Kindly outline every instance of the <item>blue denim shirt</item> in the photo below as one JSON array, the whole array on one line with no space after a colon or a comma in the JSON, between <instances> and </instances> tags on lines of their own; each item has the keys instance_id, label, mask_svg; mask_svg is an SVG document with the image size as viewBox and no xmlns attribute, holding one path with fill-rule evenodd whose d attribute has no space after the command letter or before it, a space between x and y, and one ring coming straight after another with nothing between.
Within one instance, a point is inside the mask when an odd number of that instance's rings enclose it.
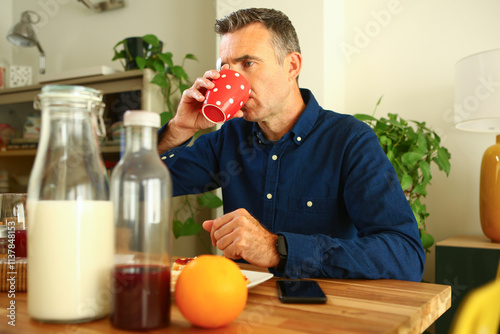
<instances>
[{"instance_id":1,"label":"blue denim shirt","mask_svg":"<svg viewBox=\"0 0 500 334\"><path fill-rule=\"evenodd\" d=\"M243 119L234 119L227 122L219 130L199 137L192 146L182 145L163 154L163 158L171 173L174 186L174 196L204 192L221 186L225 213L244 207L271 232L284 235L288 246L288 258L284 273L268 269L276 275L295 278L310 277L392 279L420 281L423 275L425 254L420 241L417 223L401 188L394 170L380 146L376 136L370 127L351 116L322 109L310 91L302 89L302 96L307 106L291 131L274 143L266 139L257 123L248 122Z\"/></svg>"}]
</instances>

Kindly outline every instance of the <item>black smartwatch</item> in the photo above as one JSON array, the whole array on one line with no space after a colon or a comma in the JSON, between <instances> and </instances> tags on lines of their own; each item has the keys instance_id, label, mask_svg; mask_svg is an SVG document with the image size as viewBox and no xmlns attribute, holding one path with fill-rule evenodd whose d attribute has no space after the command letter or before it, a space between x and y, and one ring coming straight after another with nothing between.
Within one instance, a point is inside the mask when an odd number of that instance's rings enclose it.
<instances>
[{"instance_id":1,"label":"black smartwatch","mask_svg":"<svg viewBox=\"0 0 500 334\"><path fill-rule=\"evenodd\" d=\"M285 269L286 264L288 255L286 238L282 235L278 235L277 243L276 245L280 260L278 264L275 268L277 270L283 272Z\"/></svg>"}]
</instances>

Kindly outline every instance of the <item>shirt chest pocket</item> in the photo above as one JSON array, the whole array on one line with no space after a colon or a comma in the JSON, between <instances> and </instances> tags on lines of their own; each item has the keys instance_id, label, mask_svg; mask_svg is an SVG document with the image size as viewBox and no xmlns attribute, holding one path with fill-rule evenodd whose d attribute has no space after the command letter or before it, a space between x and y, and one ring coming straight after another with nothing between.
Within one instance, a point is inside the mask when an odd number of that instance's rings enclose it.
<instances>
[{"instance_id":1,"label":"shirt chest pocket","mask_svg":"<svg viewBox=\"0 0 500 334\"><path fill-rule=\"evenodd\" d=\"M292 223L297 229L296 233L312 234L319 233L328 234L334 225L334 222L338 222L339 216L338 203L337 198L300 197L289 197L288 202L287 224Z\"/></svg>"}]
</instances>

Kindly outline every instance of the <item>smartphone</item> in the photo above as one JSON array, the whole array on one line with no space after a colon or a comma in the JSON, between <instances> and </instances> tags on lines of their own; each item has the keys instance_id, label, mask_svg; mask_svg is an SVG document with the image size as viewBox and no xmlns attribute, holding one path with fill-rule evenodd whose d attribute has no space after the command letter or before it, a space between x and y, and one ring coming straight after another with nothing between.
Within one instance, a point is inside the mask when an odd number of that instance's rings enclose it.
<instances>
[{"instance_id":1,"label":"smartphone","mask_svg":"<svg viewBox=\"0 0 500 334\"><path fill-rule=\"evenodd\" d=\"M317 282L312 280L284 280L278 280L276 281L278 293L279 298L282 303L315 303L317 304L326 303L327 298Z\"/></svg>"}]
</instances>

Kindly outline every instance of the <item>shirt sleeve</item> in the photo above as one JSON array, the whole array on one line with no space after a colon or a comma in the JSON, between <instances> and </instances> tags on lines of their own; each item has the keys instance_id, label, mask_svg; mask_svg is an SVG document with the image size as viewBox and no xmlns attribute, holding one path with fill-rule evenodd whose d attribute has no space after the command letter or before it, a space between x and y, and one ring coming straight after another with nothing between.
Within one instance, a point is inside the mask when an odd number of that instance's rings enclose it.
<instances>
[{"instance_id":1,"label":"shirt sleeve","mask_svg":"<svg viewBox=\"0 0 500 334\"><path fill-rule=\"evenodd\" d=\"M160 157L171 173L173 185L173 196L177 196L189 194L198 194L213 190L220 186L216 177L219 169L217 150L217 146L221 136L221 131L217 131L202 135L196 139L196 149L191 145L192 138L181 145L170 150L160 155Z\"/></svg>"},{"instance_id":2,"label":"shirt sleeve","mask_svg":"<svg viewBox=\"0 0 500 334\"><path fill-rule=\"evenodd\" d=\"M321 234L313 235L306 235L284 232L279 232L287 239L288 251L287 263L283 273L270 269L273 274L293 278L316 277L382 279L381 278L420 281L424 272L425 254L420 240L417 222L402 190L394 169L379 144L376 136L371 129L359 131L347 144L342 170L343 200L350 218L357 230L357 237L352 239L340 239Z\"/></svg>"}]
</instances>

